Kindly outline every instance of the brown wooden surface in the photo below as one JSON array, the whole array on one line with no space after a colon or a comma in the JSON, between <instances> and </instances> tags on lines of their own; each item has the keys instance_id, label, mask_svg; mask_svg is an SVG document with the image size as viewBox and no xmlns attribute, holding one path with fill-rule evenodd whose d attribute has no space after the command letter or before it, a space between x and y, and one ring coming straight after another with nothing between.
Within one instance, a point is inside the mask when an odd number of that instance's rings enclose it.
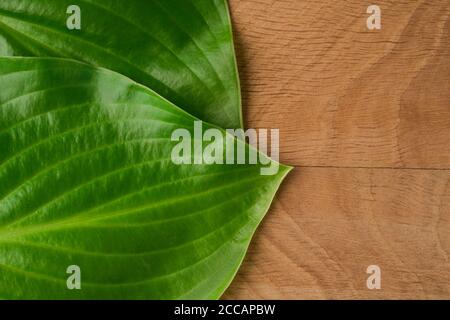
<instances>
[{"instance_id":1,"label":"brown wooden surface","mask_svg":"<svg viewBox=\"0 0 450 320\"><path fill-rule=\"evenodd\" d=\"M248 128L281 128L281 161L297 167L287 180L253 241L246 259L236 279L223 297L227 299L260 299L427 298L450 299L450 0L426 0L374 1L348 0L325 1L309 0L230 0L242 83L245 114ZM371 31L366 29L367 7L372 4L380 5L382 12L382 29ZM366 286L366 267L374 264L380 266L382 274L381 290L369 290Z\"/></svg>"}]
</instances>

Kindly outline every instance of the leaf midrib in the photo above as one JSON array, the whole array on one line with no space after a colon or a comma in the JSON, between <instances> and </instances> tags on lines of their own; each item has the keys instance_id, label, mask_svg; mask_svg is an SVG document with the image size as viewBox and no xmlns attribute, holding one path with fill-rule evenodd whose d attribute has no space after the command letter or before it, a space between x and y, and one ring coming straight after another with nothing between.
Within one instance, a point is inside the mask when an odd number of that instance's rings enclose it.
<instances>
[{"instance_id":1,"label":"leaf midrib","mask_svg":"<svg viewBox=\"0 0 450 320\"><path fill-rule=\"evenodd\" d=\"M20 232L13 228L19 222L30 218L36 211L8 225L0 226L0 240L14 238L18 236L40 233L36 231L50 231L62 229L67 226L77 225L90 224L88 222L99 221L120 216L125 216L135 211L123 212L112 214L101 215L90 219L80 219L79 216L84 216L93 209L91 209L85 212L78 213L74 216L51 223L45 224L40 224L32 226L25 226L19 225L21 229ZM238 185L244 182L255 181L264 179L264 177L259 176L255 178L246 179L231 183L222 185L218 187L208 189L202 192L198 192L193 195L191 194L184 196L166 199L146 207L144 209L175 203L180 201L192 199L201 195L209 194L229 187L234 185ZM165 185L169 185L180 181L202 177L202 175L186 178L159 184L139 191L139 193L145 190L159 188ZM115 199L116 202L119 199Z\"/></svg>"}]
</instances>

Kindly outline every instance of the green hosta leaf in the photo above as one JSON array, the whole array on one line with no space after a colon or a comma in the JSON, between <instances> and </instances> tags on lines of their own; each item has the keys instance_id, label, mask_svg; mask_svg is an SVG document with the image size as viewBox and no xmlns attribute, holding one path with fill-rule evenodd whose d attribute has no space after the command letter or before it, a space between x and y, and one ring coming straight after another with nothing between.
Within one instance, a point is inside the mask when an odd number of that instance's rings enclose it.
<instances>
[{"instance_id":1,"label":"green hosta leaf","mask_svg":"<svg viewBox=\"0 0 450 320\"><path fill-rule=\"evenodd\" d=\"M44 0L0 0L0 55L65 57L83 61L119 72L150 88L183 109L205 121L227 128L242 127L240 92L227 5L225 0ZM81 30L69 30L65 24L68 18L67 9L70 5L77 5L81 11Z\"/></svg>"},{"instance_id":2,"label":"green hosta leaf","mask_svg":"<svg viewBox=\"0 0 450 320\"><path fill-rule=\"evenodd\" d=\"M261 165L175 165L170 158L175 144L170 138L175 129L184 128L192 133L195 119L150 90L114 72L67 60L34 58L0 58L0 298L113 299L118 298L133 299L218 298L229 284L242 260L253 233L266 212L275 193L289 168L280 165L278 174L271 176L260 175ZM66 269L73 264L81 268L81 290L68 290Z\"/></svg>"}]
</instances>

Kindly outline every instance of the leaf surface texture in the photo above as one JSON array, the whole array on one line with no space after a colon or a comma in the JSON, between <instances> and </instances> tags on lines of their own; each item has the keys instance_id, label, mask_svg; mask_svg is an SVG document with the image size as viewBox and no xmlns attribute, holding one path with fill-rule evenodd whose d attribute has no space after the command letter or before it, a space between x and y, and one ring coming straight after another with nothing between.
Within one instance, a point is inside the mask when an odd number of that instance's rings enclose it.
<instances>
[{"instance_id":1,"label":"leaf surface texture","mask_svg":"<svg viewBox=\"0 0 450 320\"><path fill-rule=\"evenodd\" d=\"M198 118L225 128L237 128L242 126L240 89L234 52L230 20L226 0L76 0L1 0L0 5L0 55L9 56L31 56L71 58L116 71L148 87ZM67 8L75 3L81 9L81 30L67 30L66 21L70 16L67 12Z\"/></svg>"},{"instance_id":2,"label":"leaf surface texture","mask_svg":"<svg viewBox=\"0 0 450 320\"><path fill-rule=\"evenodd\" d=\"M64 59L30 58L5 58L0 58L0 191L0 297L12 299L210 299L219 297L230 283L244 256L253 233L266 212L281 182L290 168L281 165L278 174L271 176L260 175L261 165L175 165L171 159L171 152L176 142L170 140L174 129L184 128L193 134L195 118L149 89L115 72ZM77 264L81 269L82 290L68 290L66 286L66 268ZM204 122L204 130L215 127Z\"/></svg>"}]
</instances>

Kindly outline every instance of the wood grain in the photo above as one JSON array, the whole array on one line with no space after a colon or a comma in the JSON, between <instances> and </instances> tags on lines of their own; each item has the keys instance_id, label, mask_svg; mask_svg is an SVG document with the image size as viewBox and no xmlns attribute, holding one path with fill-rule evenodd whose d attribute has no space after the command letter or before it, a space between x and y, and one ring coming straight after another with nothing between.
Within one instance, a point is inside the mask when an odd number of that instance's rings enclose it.
<instances>
[{"instance_id":1,"label":"wood grain","mask_svg":"<svg viewBox=\"0 0 450 320\"><path fill-rule=\"evenodd\" d=\"M249 127L280 128L282 137L282 160L293 165L318 166L425 168L450 168L450 0L430 0L376 1L382 11L382 30L369 31L366 26L367 8L372 3L358 0L319 1L311 0L230 0L235 30L247 123Z\"/></svg>"},{"instance_id":2,"label":"wood grain","mask_svg":"<svg viewBox=\"0 0 450 320\"><path fill-rule=\"evenodd\" d=\"M278 198L254 239L249 255L238 278L229 291L225 298L260 298L264 299L297 298L450 298L450 172L440 170L434 171L375 169L302 168L294 170L278 194ZM382 272L382 290L368 290L366 286L366 268L370 265L378 265Z\"/></svg>"},{"instance_id":3,"label":"wood grain","mask_svg":"<svg viewBox=\"0 0 450 320\"><path fill-rule=\"evenodd\" d=\"M230 0L243 92L244 107L248 128L281 128L281 161L298 167L288 178L251 245L248 256L236 279L223 297L227 299L450 299L450 11L450 0L410 1L370 1L349 0L325 1L301 0ZM380 5L382 12L382 30L370 31L366 29L367 7L372 4ZM380 266L382 273L382 290L369 290L366 286L366 267L374 264Z\"/></svg>"}]
</instances>

